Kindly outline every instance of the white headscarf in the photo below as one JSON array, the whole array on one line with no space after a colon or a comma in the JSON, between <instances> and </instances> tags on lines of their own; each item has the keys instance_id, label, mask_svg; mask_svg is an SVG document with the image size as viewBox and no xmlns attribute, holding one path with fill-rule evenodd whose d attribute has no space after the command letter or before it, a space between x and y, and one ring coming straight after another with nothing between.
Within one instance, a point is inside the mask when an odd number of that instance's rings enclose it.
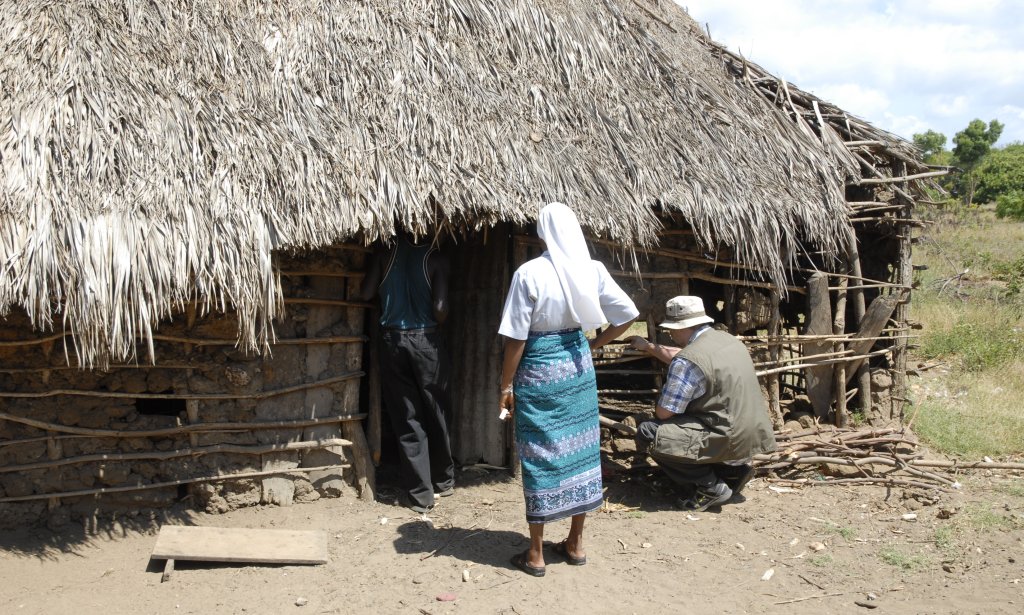
<instances>
[{"instance_id":1,"label":"white headscarf","mask_svg":"<svg viewBox=\"0 0 1024 615\"><path fill-rule=\"evenodd\" d=\"M575 215L565 204L554 202L541 209L537 226L539 236L544 242L555 269L571 313L584 330L594 329L601 326L606 320L600 305L597 271L594 266L581 228Z\"/></svg>"}]
</instances>

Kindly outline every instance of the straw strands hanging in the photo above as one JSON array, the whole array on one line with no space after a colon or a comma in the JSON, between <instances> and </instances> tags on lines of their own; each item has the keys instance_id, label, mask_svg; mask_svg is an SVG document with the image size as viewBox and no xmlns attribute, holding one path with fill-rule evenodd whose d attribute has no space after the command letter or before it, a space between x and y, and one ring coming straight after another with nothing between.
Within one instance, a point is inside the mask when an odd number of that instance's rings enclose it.
<instances>
[{"instance_id":1,"label":"straw strands hanging","mask_svg":"<svg viewBox=\"0 0 1024 615\"><path fill-rule=\"evenodd\" d=\"M0 0L0 316L15 305L27 311L36 329L70 331L80 365L97 365L134 357L139 339L151 347L155 325L194 301L204 310L236 311L240 347L261 351L274 341L272 322L284 309L272 251L389 237L396 223L415 230L443 222L472 231L502 221L526 223L545 200L566 201L593 233L628 244L650 246L659 226L657 209L686 218L703 244L734 246L740 258L780 285L786 280L780 253L792 254L798 236L833 252L846 227L842 182L856 170L807 130L768 102L754 84L731 77L690 18L668 2L652 10L626 0L374 0L370 1L228 0Z\"/></svg>"}]
</instances>

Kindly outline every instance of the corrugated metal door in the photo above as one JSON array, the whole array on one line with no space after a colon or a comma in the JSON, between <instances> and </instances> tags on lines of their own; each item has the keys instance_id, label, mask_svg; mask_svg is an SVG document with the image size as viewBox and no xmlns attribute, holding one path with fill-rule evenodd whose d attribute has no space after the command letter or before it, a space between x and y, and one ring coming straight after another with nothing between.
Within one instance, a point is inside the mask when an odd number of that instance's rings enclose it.
<instances>
[{"instance_id":1,"label":"corrugated metal door","mask_svg":"<svg viewBox=\"0 0 1024 615\"><path fill-rule=\"evenodd\" d=\"M511 275L510 258L509 225L500 225L461 239L457 245L449 245L444 249L450 256L452 265L451 286L451 312L445 328L452 362L452 379L453 415L450 429L454 456L461 464L484 463L505 466L510 460L511 431L508 423L499 421L497 408L502 346L497 332L504 301Z\"/></svg>"}]
</instances>

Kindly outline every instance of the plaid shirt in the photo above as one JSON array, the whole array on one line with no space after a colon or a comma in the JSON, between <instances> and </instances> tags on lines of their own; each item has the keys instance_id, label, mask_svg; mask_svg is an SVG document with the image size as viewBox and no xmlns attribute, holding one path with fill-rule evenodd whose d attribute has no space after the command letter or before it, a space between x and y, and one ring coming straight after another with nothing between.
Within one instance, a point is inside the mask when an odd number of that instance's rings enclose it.
<instances>
[{"instance_id":1,"label":"plaid shirt","mask_svg":"<svg viewBox=\"0 0 1024 615\"><path fill-rule=\"evenodd\" d=\"M670 362L667 377L657 405L675 414L683 414L690 402L705 394L707 387L706 379L703 373L695 364L684 358L676 357ZM689 342L691 343L710 327L703 327L694 333Z\"/></svg>"}]
</instances>

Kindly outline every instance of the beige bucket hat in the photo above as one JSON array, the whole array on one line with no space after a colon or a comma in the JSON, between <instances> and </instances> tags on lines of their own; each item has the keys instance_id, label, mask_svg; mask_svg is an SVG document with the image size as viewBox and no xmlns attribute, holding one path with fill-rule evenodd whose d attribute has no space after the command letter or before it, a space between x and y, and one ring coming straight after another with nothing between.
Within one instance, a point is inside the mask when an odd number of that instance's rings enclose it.
<instances>
[{"instance_id":1,"label":"beige bucket hat","mask_svg":"<svg viewBox=\"0 0 1024 615\"><path fill-rule=\"evenodd\" d=\"M657 326L666 329L683 329L701 324L714 322L712 318L707 317L702 299L696 296L676 296L666 302L666 320Z\"/></svg>"}]
</instances>

